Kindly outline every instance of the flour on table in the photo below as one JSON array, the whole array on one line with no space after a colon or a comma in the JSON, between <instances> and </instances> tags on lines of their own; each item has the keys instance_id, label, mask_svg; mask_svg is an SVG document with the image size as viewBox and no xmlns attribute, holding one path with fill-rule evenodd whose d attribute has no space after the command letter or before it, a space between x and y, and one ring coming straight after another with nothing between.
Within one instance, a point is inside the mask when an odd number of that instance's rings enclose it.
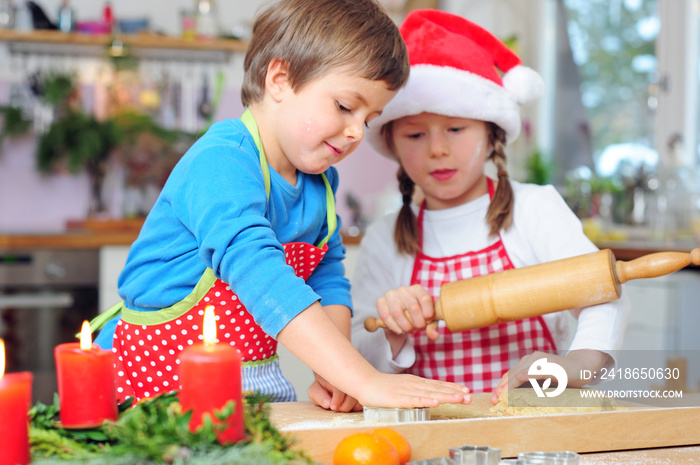
<instances>
[{"instance_id":1,"label":"flour on table","mask_svg":"<svg viewBox=\"0 0 700 465\"><path fill-rule=\"evenodd\" d=\"M493 413L505 416L519 416L576 413L585 413L607 411L618 409L614 399L609 397L598 397L594 396L586 397L582 396L581 390L595 391L591 389L567 389L554 399L549 397L539 398L533 389L522 388L505 391L499 398L499 402L489 410Z\"/></svg>"},{"instance_id":2,"label":"flour on table","mask_svg":"<svg viewBox=\"0 0 700 465\"><path fill-rule=\"evenodd\" d=\"M283 421L277 425L277 429L281 431L288 431L312 429L339 428L364 424L371 424L364 421L363 416L360 414L346 413L348 414L341 414L325 419L304 420L296 422L290 421Z\"/></svg>"}]
</instances>

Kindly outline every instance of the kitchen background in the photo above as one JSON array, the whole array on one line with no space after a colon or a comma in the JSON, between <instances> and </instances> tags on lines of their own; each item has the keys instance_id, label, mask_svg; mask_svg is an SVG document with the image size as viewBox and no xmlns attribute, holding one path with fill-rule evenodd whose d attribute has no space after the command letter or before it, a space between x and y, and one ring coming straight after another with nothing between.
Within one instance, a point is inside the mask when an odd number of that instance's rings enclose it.
<instances>
[{"instance_id":1,"label":"kitchen background","mask_svg":"<svg viewBox=\"0 0 700 465\"><path fill-rule=\"evenodd\" d=\"M71 232L99 223L120 228L146 214L173 164L211 121L241 115L240 90L245 43L256 11L268 2L260 0L123 0L108 2L97 0L0 0L0 175L0 235L10 238ZM583 221L587 233L600 247L612 247L621 259L656 250L690 250L700 242L699 110L700 1L690 0L382 0L398 23L410 8L435 7L460 14L484 26L515 48L525 63L542 73L548 91L542 100L523 109L523 134L507 151L511 176L520 181L554 184ZM18 291L56 291L64 303L31 301L44 335L52 333L60 320L70 334L75 320L115 303L117 281L129 244L104 242L82 258L34 255L37 250L4 248L0 242L0 337L27 332L26 339L43 340L45 346L35 348L41 367L51 363L51 337L36 337L34 314L16 312ZM661 349L659 363L666 364L669 353L700 349L692 329L700 327L697 303L700 292L698 271L690 270L638 284L627 284L635 308L625 347ZM366 143L336 167L342 173L337 206L348 242L348 268L351 272L358 238L367 223L397 206L400 198L395 189L396 163L380 157ZM38 267L29 278L20 282L17 262ZM65 263L82 263L78 270L60 268Z\"/></svg>"}]
</instances>

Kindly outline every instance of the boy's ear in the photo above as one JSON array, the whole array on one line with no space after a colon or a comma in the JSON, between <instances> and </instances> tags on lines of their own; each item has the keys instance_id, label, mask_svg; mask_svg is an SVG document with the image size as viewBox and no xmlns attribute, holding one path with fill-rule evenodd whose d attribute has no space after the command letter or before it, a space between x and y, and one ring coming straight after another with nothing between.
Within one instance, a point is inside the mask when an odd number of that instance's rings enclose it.
<instances>
[{"instance_id":1,"label":"boy's ear","mask_svg":"<svg viewBox=\"0 0 700 465\"><path fill-rule=\"evenodd\" d=\"M289 68L288 63L284 60L276 58L269 63L265 80L266 89L270 95L276 102L280 101L283 95L287 90L291 89L291 85L289 81Z\"/></svg>"}]
</instances>

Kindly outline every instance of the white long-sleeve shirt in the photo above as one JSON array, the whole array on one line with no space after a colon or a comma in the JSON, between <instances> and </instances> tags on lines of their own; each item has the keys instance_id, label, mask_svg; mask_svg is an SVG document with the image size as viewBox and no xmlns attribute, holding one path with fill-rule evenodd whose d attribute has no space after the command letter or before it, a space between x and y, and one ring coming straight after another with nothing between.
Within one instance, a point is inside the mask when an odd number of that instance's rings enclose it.
<instances>
[{"instance_id":1,"label":"white long-sleeve shirt","mask_svg":"<svg viewBox=\"0 0 700 465\"><path fill-rule=\"evenodd\" d=\"M409 286L415 257L399 253L394 242L394 227L397 213L382 217L370 226L362 240L352 281L352 295L354 307L352 342L369 362L382 372L395 373L410 367L415 362L415 354L410 338L394 360L383 330L371 333L364 329L365 318L377 316L376 301L388 291L404 286ZM515 200L512 226L500 234L505 248L516 269L527 266L594 252L599 249L584 235L581 223L552 186L539 186L511 181ZM624 332L631 307L623 289L621 298L612 302L580 309L551 313L543 316L559 350L595 349L614 356L613 351L621 349ZM423 253L434 258L447 257L483 249L494 243L498 238L489 237L489 227L485 220L489 199L487 194L467 204L445 210L425 210L423 225ZM578 319L573 337L570 333L572 318Z\"/></svg>"}]
</instances>

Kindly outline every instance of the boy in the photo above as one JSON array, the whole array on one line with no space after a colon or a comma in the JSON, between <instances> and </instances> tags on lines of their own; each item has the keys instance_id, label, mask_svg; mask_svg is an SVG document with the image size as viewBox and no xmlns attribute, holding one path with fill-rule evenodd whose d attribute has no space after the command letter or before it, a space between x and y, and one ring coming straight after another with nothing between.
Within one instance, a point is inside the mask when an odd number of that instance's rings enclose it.
<instances>
[{"instance_id":1,"label":"boy","mask_svg":"<svg viewBox=\"0 0 700 465\"><path fill-rule=\"evenodd\" d=\"M219 342L234 345L244 358L243 387L282 400L294 400L295 393L279 369L275 346L278 340L317 374L308 396L324 408L341 411L357 409L360 405L396 407L432 407L442 402L463 403L471 401L464 386L412 377L380 374L349 344L351 303L343 266L344 250L337 228L333 195L338 185L337 171L330 166L348 156L362 140L366 124L377 116L408 77L408 59L398 30L375 0L283 0L264 11L257 19L246 60L242 99L248 109L240 119L217 122L187 153L173 171L134 244L118 283L123 302L115 310L122 313L113 338L120 400L131 395L139 399L177 388L177 353L200 338L204 307L214 305L217 316Z\"/></svg>"}]
</instances>

